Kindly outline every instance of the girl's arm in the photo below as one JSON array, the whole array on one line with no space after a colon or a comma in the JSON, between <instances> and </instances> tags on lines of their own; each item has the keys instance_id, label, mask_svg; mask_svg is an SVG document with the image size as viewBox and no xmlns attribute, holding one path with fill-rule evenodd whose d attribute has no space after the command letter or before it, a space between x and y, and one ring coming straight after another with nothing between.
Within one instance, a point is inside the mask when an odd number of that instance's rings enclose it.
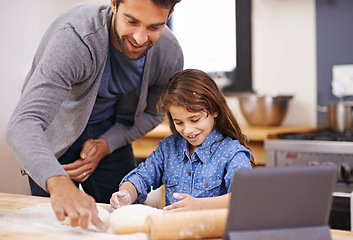
<instances>
[{"instance_id":1,"label":"girl's arm","mask_svg":"<svg viewBox=\"0 0 353 240\"><path fill-rule=\"evenodd\" d=\"M226 194L221 196L213 197L199 198L195 198L189 195L190 194L180 193L175 193L174 192L173 197L177 199L181 199L181 201L177 202L165 207L164 210L167 211L180 211L201 210L211 209L224 208L228 208L229 206L230 199L231 195L231 193Z\"/></svg>"},{"instance_id":2,"label":"girl's arm","mask_svg":"<svg viewBox=\"0 0 353 240\"><path fill-rule=\"evenodd\" d=\"M128 205L136 201L138 195L135 187L131 182L125 181L120 187L118 192L113 193L111 198L110 201L111 206L115 209L116 209L123 206Z\"/></svg>"}]
</instances>

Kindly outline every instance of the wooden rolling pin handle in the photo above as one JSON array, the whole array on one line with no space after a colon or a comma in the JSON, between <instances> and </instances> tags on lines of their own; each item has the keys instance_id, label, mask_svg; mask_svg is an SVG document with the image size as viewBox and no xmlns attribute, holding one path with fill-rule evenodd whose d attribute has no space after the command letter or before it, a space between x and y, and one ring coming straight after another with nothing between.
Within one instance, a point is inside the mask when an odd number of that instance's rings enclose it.
<instances>
[{"instance_id":1,"label":"wooden rolling pin handle","mask_svg":"<svg viewBox=\"0 0 353 240\"><path fill-rule=\"evenodd\" d=\"M117 227L114 229L113 230L115 234L127 234L140 233L144 233L149 234L150 228L149 230L149 225L145 224L141 225L136 225Z\"/></svg>"},{"instance_id":2,"label":"wooden rolling pin handle","mask_svg":"<svg viewBox=\"0 0 353 240\"><path fill-rule=\"evenodd\" d=\"M149 233L149 240L169 240L192 239L217 238L222 238L224 234L228 213L228 209L218 209L216 210L188 211L187 212L169 213L158 215L152 215L147 217L146 222L150 228Z\"/></svg>"}]
</instances>

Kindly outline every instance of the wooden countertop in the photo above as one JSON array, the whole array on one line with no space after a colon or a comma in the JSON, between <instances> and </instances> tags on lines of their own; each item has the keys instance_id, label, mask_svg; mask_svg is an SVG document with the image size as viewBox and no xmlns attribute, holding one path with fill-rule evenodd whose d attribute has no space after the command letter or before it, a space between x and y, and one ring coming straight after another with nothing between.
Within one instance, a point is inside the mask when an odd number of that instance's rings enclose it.
<instances>
[{"instance_id":1,"label":"wooden countertop","mask_svg":"<svg viewBox=\"0 0 353 240\"><path fill-rule=\"evenodd\" d=\"M17 210L37 205L38 204L49 204L50 202L49 198L36 197L24 195L10 194L4 193L0 193L0 222L4 218L9 214ZM21 231L13 232L15 231L8 231L4 228L0 228L0 239L21 239L25 240L30 239L63 239L62 231L60 237L54 233L50 234L46 233L28 233ZM353 232L347 231L335 230L331 230L332 240L344 240L353 239ZM73 239L86 239L84 235L77 230L79 229L70 227L67 229L73 229L75 230ZM118 235L109 234L106 239L119 239ZM29 222L34 222L37 220L32 218ZM91 237L93 233L89 233ZM70 237L65 239L71 239ZM95 239L101 239L100 237Z\"/></svg>"},{"instance_id":2,"label":"wooden countertop","mask_svg":"<svg viewBox=\"0 0 353 240\"><path fill-rule=\"evenodd\" d=\"M274 138L276 134L291 133L304 133L311 132L317 130L317 128L315 127L303 126L271 126L273 127L265 126L267 127L259 126L255 126L243 125L245 126L241 126L243 133L248 137L249 141L263 141L267 139Z\"/></svg>"},{"instance_id":3,"label":"wooden countertop","mask_svg":"<svg viewBox=\"0 0 353 240\"><path fill-rule=\"evenodd\" d=\"M241 128L244 134L247 136L250 141L263 141L267 139L271 138L275 135L284 133L297 132L303 133L317 130L317 127L303 126L256 126L242 125ZM159 125L154 129L145 135L144 137L151 138L163 138L171 134L168 124L164 123Z\"/></svg>"}]
</instances>

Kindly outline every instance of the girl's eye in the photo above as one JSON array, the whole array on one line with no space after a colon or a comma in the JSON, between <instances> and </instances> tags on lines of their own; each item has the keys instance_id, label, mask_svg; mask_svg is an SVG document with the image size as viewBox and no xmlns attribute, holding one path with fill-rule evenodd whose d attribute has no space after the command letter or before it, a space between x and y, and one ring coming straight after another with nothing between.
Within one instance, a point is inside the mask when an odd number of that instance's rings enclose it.
<instances>
[{"instance_id":1,"label":"girl's eye","mask_svg":"<svg viewBox=\"0 0 353 240\"><path fill-rule=\"evenodd\" d=\"M198 122L200 118L195 119L191 120L193 122Z\"/></svg>"},{"instance_id":2,"label":"girl's eye","mask_svg":"<svg viewBox=\"0 0 353 240\"><path fill-rule=\"evenodd\" d=\"M174 122L176 126L177 125L181 125L183 123L181 122Z\"/></svg>"}]
</instances>

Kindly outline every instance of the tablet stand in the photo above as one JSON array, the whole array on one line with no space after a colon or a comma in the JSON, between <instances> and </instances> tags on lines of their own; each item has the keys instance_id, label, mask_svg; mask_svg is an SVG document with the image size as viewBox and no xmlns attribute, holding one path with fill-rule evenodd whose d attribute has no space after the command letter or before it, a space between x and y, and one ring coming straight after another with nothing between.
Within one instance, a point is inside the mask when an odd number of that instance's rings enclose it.
<instances>
[{"instance_id":1,"label":"tablet stand","mask_svg":"<svg viewBox=\"0 0 353 240\"><path fill-rule=\"evenodd\" d=\"M331 236L330 229L328 225L324 225L322 226L318 226L298 228L292 228L270 229L248 230L231 230L227 232L224 239L229 240L309 240L307 239L314 240L332 240Z\"/></svg>"}]
</instances>

